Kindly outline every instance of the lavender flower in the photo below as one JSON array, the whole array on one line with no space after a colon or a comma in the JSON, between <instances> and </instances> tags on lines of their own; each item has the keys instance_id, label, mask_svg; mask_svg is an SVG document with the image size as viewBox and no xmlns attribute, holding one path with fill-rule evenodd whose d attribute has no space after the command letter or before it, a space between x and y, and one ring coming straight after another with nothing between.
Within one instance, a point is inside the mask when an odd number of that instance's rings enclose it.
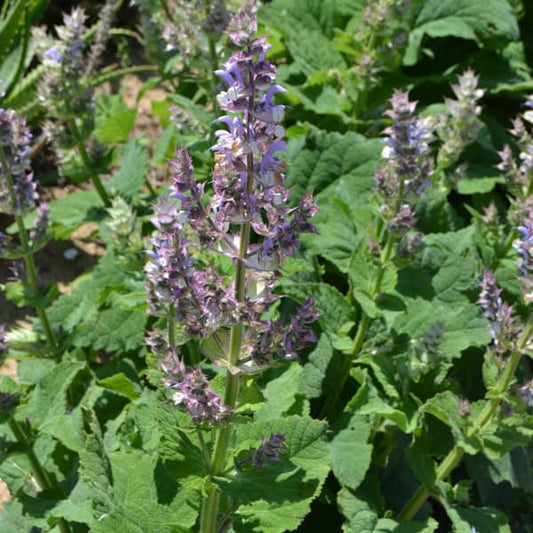
<instances>
[{"instance_id":1,"label":"lavender flower","mask_svg":"<svg viewBox=\"0 0 533 533\"><path fill-rule=\"evenodd\" d=\"M309 221L317 209L311 195L304 196L297 207L287 207L288 191L284 186L285 162L277 155L287 148L282 139L284 131L279 123L283 118L284 106L274 103L274 95L285 91L275 83L276 68L265 57L268 46L264 37L255 38L257 23L254 17L240 11L228 26L229 39L242 49L232 55L222 70L215 71L228 87L218 95L219 106L229 114L218 119L226 128L216 131L215 162L212 179L214 193L208 204L204 200L204 184L196 181L191 159L186 150L179 150L171 166L174 175L170 198L163 199L155 206L156 216L152 220L158 231L152 241L154 249L146 268L151 312L162 316L172 309L191 337L213 337L221 343L218 332L239 325L243 325L241 365L267 364L274 354L292 360L305 343L315 339L308 324L317 318L312 298L305 302L287 325L280 319L266 320L261 318L271 303L281 297L271 292L279 269L287 256L293 256L299 247L297 233L317 231ZM242 274L240 282L215 267L218 261L208 259L214 254L229 257ZM248 237L251 232L255 233L253 240Z\"/></svg>"},{"instance_id":2,"label":"lavender flower","mask_svg":"<svg viewBox=\"0 0 533 533\"><path fill-rule=\"evenodd\" d=\"M220 396L212 390L206 377L200 369L187 369L174 350L169 349L166 357L160 362L161 366L166 375L163 379L164 384L173 392L172 399L175 405L184 405L195 424L213 424L222 421L230 412L229 408L222 405Z\"/></svg>"},{"instance_id":3,"label":"lavender flower","mask_svg":"<svg viewBox=\"0 0 533 533\"><path fill-rule=\"evenodd\" d=\"M512 122L513 127L510 129L510 133L516 138L519 149L519 158L521 162L518 165L515 160L511 148L507 143L499 153L501 161L496 167L503 172L510 187L520 196L524 196L527 192L527 188L533 176L533 138L528 129L525 122L531 123L531 111L526 111L520 116L514 118ZM533 107L533 95L529 99L526 103L526 107Z\"/></svg>"},{"instance_id":4,"label":"lavender flower","mask_svg":"<svg viewBox=\"0 0 533 533\"><path fill-rule=\"evenodd\" d=\"M458 76L458 84L452 85L452 89L456 96L457 100L444 99L449 112L439 117L436 123L436 132L443 143L438 153L438 163L440 168L447 168L455 163L464 149L476 139L481 127L478 117L482 111L478 103L484 94L484 90L477 88L478 78L472 69L467 69L464 73Z\"/></svg>"},{"instance_id":5,"label":"lavender flower","mask_svg":"<svg viewBox=\"0 0 533 533\"><path fill-rule=\"evenodd\" d=\"M0 109L0 148L6 161L0 160L0 211L11 214L22 214L30 210L34 207L37 195L32 173L28 172L30 165L30 143L32 136L26 125L24 118L12 110Z\"/></svg>"},{"instance_id":6,"label":"lavender flower","mask_svg":"<svg viewBox=\"0 0 533 533\"><path fill-rule=\"evenodd\" d=\"M524 299L527 304L533 302L533 211L530 211L529 216L524 220L523 224L517 228L522 237L515 240L512 246L518 251L519 257L517 264L518 268L522 276L522 283L524 295Z\"/></svg>"},{"instance_id":7,"label":"lavender flower","mask_svg":"<svg viewBox=\"0 0 533 533\"><path fill-rule=\"evenodd\" d=\"M87 30L85 23L87 16L82 8L73 8L71 15L63 14L64 25L55 27L58 38L52 42L51 46L41 53L41 59L46 70L38 89L39 98L54 110L60 116L64 114L63 110L65 102L69 102L70 107L78 113L92 108L92 93L82 91L82 82L87 63L85 54L86 46L83 40L83 35Z\"/></svg>"},{"instance_id":8,"label":"lavender flower","mask_svg":"<svg viewBox=\"0 0 533 533\"><path fill-rule=\"evenodd\" d=\"M513 307L507 303L502 301L501 296L502 289L498 287L495 279L491 271L486 270L480 283L481 291L478 302L491 325L491 336L494 340L496 346L499 350L503 350L515 343L518 338L519 333L519 329L515 322L515 317L513 314Z\"/></svg>"},{"instance_id":9,"label":"lavender flower","mask_svg":"<svg viewBox=\"0 0 533 533\"><path fill-rule=\"evenodd\" d=\"M428 144L431 139L431 134L413 114L417 103L409 101L409 93L396 90L390 101L392 108L385 113L394 120L394 124L384 130L386 147L382 150L382 155L387 161L386 166L375 170L375 179L378 190L385 202L380 209L384 217L388 220L390 229L397 232L407 232L414 224L414 218L409 202L422 194L423 190L431 185L429 179L432 174L432 161L428 155Z\"/></svg>"}]
</instances>

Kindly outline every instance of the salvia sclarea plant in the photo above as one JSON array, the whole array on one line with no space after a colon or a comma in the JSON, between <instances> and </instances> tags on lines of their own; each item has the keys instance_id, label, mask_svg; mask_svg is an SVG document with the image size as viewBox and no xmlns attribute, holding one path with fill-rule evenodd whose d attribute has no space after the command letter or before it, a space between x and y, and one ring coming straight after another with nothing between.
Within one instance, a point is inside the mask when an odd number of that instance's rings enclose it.
<instances>
[{"instance_id":1,"label":"salvia sclarea plant","mask_svg":"<svg viewBox=\"0 0 533 533\"><path fill-rule=\"evenodd\" d=\"M183 6L188 20L161 11L162 3L137 0L144 11L178 23L164 37L195 36L182 47L183 60L207 91L218 85L216 104L191 96L185 79L172 80L179 93L153 106L164 119L176 101L206 116L169 162L170 191L154 203L155 191L142 188L149 157L143 139L130 140L122 169L106 184L107 210L89 190L41 205L29 170L30 134L20 114L1 110L0 207L14 224L0 235L1 256L16 260L17 280L2 284L11 300L35 308L34 331L14 325L0 326L0 355L19 358L18 383L0 376L0 474L12 494L0 517L0 531L151 532L212 531L483 532L527 531L532 515L531 451L533 390L530 360L533 228L531 202L531 102L513 123L510 147L498 146L491 115L492 93L507 91L487 83L486 64L470 55L446 73L460 73L436 113L431 109L414 70L399 76L400 64L414 66L419 55L440 45L431 40L432 5L458 19L481 4L483 18L464 17L479 43L487 42L488 20L500 38L478 52L490 55L514 29L503 1L445 2L351 2L271 0L256 15L273 35L271 50L250 11L230 20L231 2L167 2L165 6ZM103 50L113 2L106 2L92 47L82 11L74 10L41 56L49 68L39 90L47 117L65 138L64 156L82 153L69 120L73 117L90 158L97 157L89 140L95 109L90 74ZM41 285L33 256L61 224L79 225L90 220L104 256L59 296ZM214 168L206 172L205 136L218 109L223 115L213 125ZM337 108L330 83L340 85L350 103ZM214 43L217 57L228 58L220 70L207 52ZM514 48L501 53L500 62L520 54ZM353 132L364 129L382 137L378 141ZM447 35L447 23L437 19L438 32ZM64 95L77 112L65 114Z\"/></svg>"},{"instance_id":2,"label":"salvia sclarea plant","mask_svg":"<svg viewBox=\"0 0 533 533\"><path fill-rule=\"evenodd\" d=\"M156 216L152 220L158 231L153 240L154 249L146 268L151 313L167 317L167 332L161 340L161 332L153 332L148 341L162 359L163 380L175 405L184 405L197 429L206 454L207 472L210 477L223 475L228 469L228 451L234 430L232 419L237 408L243 375L256 375L280 361L297 359L299 351L316 338L309 325L318 318L312 298L306 299L290 318L271 315L282 296L273 292L274 283L286 258L294 255L299 247L298 234L316 231L310 220L317 208L310 194L303 197L296 208L287 207L288 192L284 185L285 161L278 157L285 148L283 126L284 106L274 104L274 95L284 90L275 83L276 68L265 58L268 47L265 37L258 37L256 18L241 10L231 21L228 32L231 42L240 49L225 63L225 70L215 71L228 87L217 96L220 108L228 113L218 120L228 128L216 131L215 162L212 176L213 196L206 200L205 185L194 180L191 160L186 150L180 150L172 163L173 179L170 198L163 198L155 207ZM208 360L226 370L223 396L212 390L207 377L199 366L189 367L180 353L176 340L176 323L184 330L180 337L202 339L203 352ZM202 532L219 531L223 506L227 514L227 502L220 503L220 489L213 483L205 492L200 521ZM251 462L256 467L281 460L280 451L286 448L284 434L263 435L262 444L252 453ZM203 435L206 430L215 435L208 446Z\"/></svg>"}]
</instances>

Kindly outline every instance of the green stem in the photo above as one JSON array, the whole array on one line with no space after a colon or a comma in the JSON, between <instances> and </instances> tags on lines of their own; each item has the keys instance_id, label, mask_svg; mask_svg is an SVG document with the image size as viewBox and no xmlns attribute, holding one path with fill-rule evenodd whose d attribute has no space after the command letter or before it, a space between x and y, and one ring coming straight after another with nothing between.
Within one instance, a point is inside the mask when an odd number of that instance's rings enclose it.
<instances>
[{"instance_id":1,"label":"green stem","mask_svg":"<svg viewBox=\"0 0 533 533\"><path fill-rule=\"evenodd\" d=\"M41 464L33 449L33 445L29 441L22 427L14 417L10 417L8 424L10 429L16 439L24 448L27 457L29 461L31 470L40 490L49 490L55 488L48 474ZM58 525L62 533L70 533L70 528L68 524L64 519L60 518L58 522ZM67 497L62 488L59 484L57 487L63 497Z\"/></svg>"},{"instance_id":2,"label":"green stem","mask_svg":"<svg viewBox=\"0 0 533 533\"><path fill-rule=\"evenodd\" d=\"M83 163L87 171L89 172L91 181L106 208L111 206L111 202L107 193L98 175L94 172L91 159L86 149L80 132L73 115L70 103L66 102L66 107L69 118L68 122Z\"/></svg>"},{"instance_id":3,"label":"green stem","mask_svg":"<svg viewBox=\"0 0 533 533\"><path fill-rule=\"evenodd\" d=\"M37 278L37 273L32 252L29 243L29 239L22 215L16 213L16 203L14 182L5 155L4 149L0 146L0 162L4 172L11 202L14 208L14 215L17 226L27 274L27 280L34 294L38 293ZM48 345L54 352L57 358L59 357L56 344L45 309L35 303L34 307L37 313L43 329Z\"/></svg>"},{"instance_id":4,"label":"green stem","mask_svg":"<svg viewBox=\"0 0 533 533\"><path fill-rule=\"evenodd\" d=\"M244 300L246 292L246 268L244 260L248 251L251 228L249 221L241 225L239 244L239 253L235 260L235 300L240 303ZM210 476L216 476L223 472L227 458L226 457L232 431L231 421L227 421L217 432L211 463ZM220 495L217 487L213 483L209 488L208 495L204 498L201 515L201 533L215 533L217 524L216 520L218 512ZM237 324L231 328L228 360L229 368L238 366L241 353L243 334L244 329L242 324ZM227 371L224 396L224 405L230 408L235 408L240 384L240 376ZM253 119L252 111L254 106L254 98L255 88L253 84L253 78L250 70L250 91L251 95L248 104L248 109L245 116L246 140L250 142ZM253 191L254 157L251 152L247 156L246 187L247 194L251 195Z\"/></svg>"},{"instance_id":5,"label":"green stem","mask_svg":"<svg viewBox=\"0 0 533 533\"><path fill-rule=\"evenodd\" d=\"M351 355L345 355L342 363L340 379L333 393L329 395L319 415L320 418L333 414L338 400L341 394L345 384L349 377L349 372L354 360L358 357L364 342L369 327L371 323L371 318L362 310L362 316L355 335L353 348ZM380 264L374 283L372 291L372 299L375 300L381 291L381 287L386 269L391 256L396 239L393 233L389 232L387 236L387 240L381 257Z\"/></svg>"},{"instance_id":6,"label":"green stem","mask_svg":"<svg viewBox=\"0 0 533 533\"><path fill-rule=\"evenodd\" d=\"M514 376L522 355L522 351L533 334L533 312L532 312L524 329L521 336L511 354L495 386L489 391L490 399L466 433L466 438L471 438L482 433L491 421L503 400L503 396L513 382ZM398 516L398 520L410 520L416 515L420 508L432 493L431 489L423 484L407 503ZM459 445L455 445L437 468L435 483L445 480L460 462L465 452Z\"/></svg>"}]
</instances>

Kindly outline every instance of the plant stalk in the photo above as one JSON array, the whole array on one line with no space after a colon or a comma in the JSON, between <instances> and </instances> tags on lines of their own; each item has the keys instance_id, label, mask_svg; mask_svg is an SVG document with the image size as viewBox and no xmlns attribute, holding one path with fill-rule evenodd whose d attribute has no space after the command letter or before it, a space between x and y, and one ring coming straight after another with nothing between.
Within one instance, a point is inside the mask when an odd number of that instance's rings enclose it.
<instances>
[{"instance_id":1,"label":"plant stalk","mask_svg":"<svg viewBox=\"0 0 533 533\"><path fill-rule=\"evenodd\" d=\"M13 206L15 221L17 226L27 274L27 280L34 294L38 293L37 278L37 273L32 252L29 245L29 239L22 215L16 212L16 207L15 188L13 178L10 171L5 154L4 149L0 146L0 162L4 172L11 202ZM47 343L54 353L56 357L59 357L57 350L57 346L48 318L46 310L35 303L34 307L37 313L45 335Z\"/></svg>"},{"instance_id":2,"label":"plant stalk","mask_svg":"<svg viewBox=\"0 0 533 533\"><path fill-rule=\"evenodd\" d=\"M19 422L13 417L11 417L8 422L9 428L18 442L24 447L26 455L29 461L31 470L40 490L49 490L55 488L48 474L41 464L33 449L33 445L29 442L23 429ZM58 521L58 525L62 533L70 533L70 528L67 522L62 517ZM62 488L58 485L57 487L64 498L66 496Z\"/></svg>"},{"instance_id":3,"label":"plant stalk","mask_svg":"<svg viewBox=\"0 0 533 533\"><path fill-rule=\"evenodd\" d=\"M496 385L489 391L490 399L474 421L473 425L467 430L465 437L469 438L481 434L491 421L503 400L503 396L513 382L515 372L521 359L523 349L533 334L533 311L529 317L521 336L513 350ZM411 520L417 513L426 500L433 492L428 486L422 485L406 504L398 516L398 520ZM437 468L435 483L445 480L460 462L465 452L459 445L455 445Z\"/></svg>"},{"instance_id":4,"label":"plant stalk","mask_svg":"<svg viewBox=\"0 0 533 533\"><path fill-rule=\"evenodd\" d=\"M246 222L241 225L239 244L239 250L235 266L235 300L240 303L244 300L246 292L246 267L244 262L249 246L251 228L250 222ZM227 458L226 457L232 431L231 419L218 430L211 462L210 475L215 476L223 472ZM202 505L201 522L201 533L213 533L217 532L216 525L220 496L217 486L211 485ZM237 324L231 328L229 354L228 358L229 368L237 367L240 360L244 328L242 324ZM227 370L224 398L224 405L230 408L235 408L240 385L240 375L231 373ZM253 76L249 70L250 97L246 114L246 136L248 141L252 139L254 97L255 89L253 82ZM247 194L251 195L253 190L254 156L250 152L247 156L246 187Z\"/></svg>"}]
</instances>

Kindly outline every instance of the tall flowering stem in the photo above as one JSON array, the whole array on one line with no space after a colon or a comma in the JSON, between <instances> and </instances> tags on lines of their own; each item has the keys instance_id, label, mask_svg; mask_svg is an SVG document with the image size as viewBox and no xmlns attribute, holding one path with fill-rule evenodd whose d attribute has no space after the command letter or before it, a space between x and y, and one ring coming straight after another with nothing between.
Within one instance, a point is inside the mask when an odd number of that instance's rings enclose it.
<instances>
[{"instance_id":1,"label":"tall flowering stem","mask_svg":"<svg viewBox=\"0 0 533 533\"><path fill-rule=\"evenodd\" d=\"M38 290L37 273L35 265L28 232L25 226L23 217L25 213L34 208L37 195L32 174L28 172L29 168L29 147L32 136L23 118L11 110L0 109L0 173L0 210L13 215L16 223L19 235L21 248L25 264L28 284L35 294ZM37 304L35 307L50 349L57 355L57 346L45 308ZM46 226L47 208L42 206L38 213L37 233L44 228L38 226Z\"/></svg>"},{"instance_id":2,"label":"tall flowering stem","mask_svg":"<svg viewBox=\"0 0 533 533\"><path fill-rule=\"evenodd\" d=\"M501 290L497 286L492 273L487 271L484 275L481 284L481 294L478 302L491 324L491 335L494 340L495 348L502 356L508 352L508 357L496 383L486 394L487 401L484 407L474 419L465 436L467 440L482 434L498 413L501 405L514 382L515 374L523 354L530 347L533 334L533 312L530 311L528 319L521 331L515 324L512 308L500 299ZM517 263L523 286L525 303L530 304L532 299L530 291L533 281L533 238L530 233L533 228L533 211L518 230L523 236L515 241L514 245L520 257ZM406 504L398 516L398 520L412 520L426 500L435 492L433 488L423 484ZM459 445L455 445L438 466L436 472L435 484L446 479L462 460L465 452Z\"/></svg>"},{"instance_id":3,"label":"tall flowering stem","mask_svg":"<svg viewBox=\"0 0 533 533\"><path fill-rule=\"evenodd\" d=\"M55 28L59 39L49 39L47 48L41 55L42 62L46 69L46 73L38 88L39 97L53 113L60 122L66 122L83 163L98 194L106 207L111 207L111 202L98 174L94 170L94 164L85 146L83 137L76 121L77 116L83 119L92 115L94 111L93 89L88 86L87 74L90 74L102 50L106 32L99 31L98 38L90 52L82 38L87 30L85 23L87 16L82 8L74 8L70 15L64 14L63 18L64 24ZM107 19L100 21L99 30L109 26L113 12L112 5L108 2L102 13ZM60 130L62 126L55 123L49 130Z\"/></svg>"},{"instance_id":4,"label":"tall flowering stem","mask_svg":"<svg viewBox=\"0 0 533 533\"><path fill-rule=\"evenodd\" d=\"M386 163L375 171L375 178L377 193L383 202L379 209L381 215L380 226L385 228L384 243L379 255L379 265L373 285L371 296L375 300L380 294L384 276L391 260L396 243L416 224L412 206L413 201L423 193L424 189L431 186L430 179L433 173L433 162L428 153L428 143L432 138L431 134L414 115L417 103L410 101L408 92L396 90L390 100L391 108L384 113L395 122L383 131L385 146L381 154ZM321 412L322 416L333 413L353 362L358 357L364 342L372 319L363 311L355 336L351 355L345 358L341 372L341 380L335 394L329 395Z\"/></svg>"},{"instance_id":5,"label":"tall flowering stem","mask_svg":"<svg viewBox=\"0 0 533 533\"><path fill-rule=\"evenodd\" d=\"M232 432L231 415L237 404L242 373L257 373L268 367L274 358L294 360L302 347L316 339L309 324L318 318L311 298L302 303L296 314L287 322L281 317L265 319L265 313L280 296L271 291L285 257L294 255L299 246L297 233L317 231L309 221L317 209L311 195L305 195L296 207L286 206L289 192L284 186L285 162L276 155L287 148L283 141L284 129L280 124L285 108L274 103L274 95L285 91L274 83L277 69L264 57L269 47L265 37L256 37L257 25L255 17L240 11L228 25L228 34L233 44L239 48L217 74L228 87L217 96L218 106L228 114L218 120L224 127L216 132L215 157L212 179L214 193L208 202L204 194L205 183L198 183L193 176L192 162L186 150L179 150L176 159L171 163L174 177L170 198L162 199L155 207L153 222L157 229L147 268L150 310L153 314L167 317L169 343L152 336L149 341L156 352L166 353L161 365L166 375L164 383L171 390L173 403L185 408L200 431L210 427L216 428L213 450L207 450L206 468L210 476L223 475L228 461L228 449ZM173 332L175 322L188 337L202 339L203 353L216 364L227 369L224 394L220 397L211 389L207 378L200 368L188 368L180 357ZM219 489L212 483L207 487L201 514L201 531L205 533L217 531ZM233 275L219 271L214 255L222 255L233 263Z\"/></svg>"}]
</instances>

